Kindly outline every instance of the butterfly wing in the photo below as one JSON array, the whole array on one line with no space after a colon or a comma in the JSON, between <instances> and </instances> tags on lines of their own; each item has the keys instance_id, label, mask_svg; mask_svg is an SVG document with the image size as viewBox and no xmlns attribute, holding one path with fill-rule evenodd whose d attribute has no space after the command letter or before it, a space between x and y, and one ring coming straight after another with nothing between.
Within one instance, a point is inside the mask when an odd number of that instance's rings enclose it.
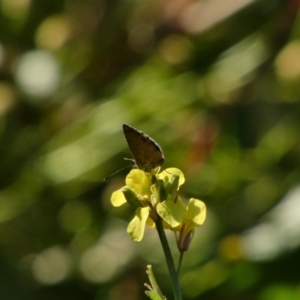
<instances>
[{"instance_id":1,"label":"butterfly wing","mask_svg":"<svg viewBox=\"0 0 300 300\"><path fill-rule=\"evenodd\" d=\"M157 167L162 165L165 161L162 149L160 147L155 141L148 136L142 132L126 124L123 124L123 129L124 135L135 161L137 167L142 170L149 172Z\"/></svg>"}]
</instances>

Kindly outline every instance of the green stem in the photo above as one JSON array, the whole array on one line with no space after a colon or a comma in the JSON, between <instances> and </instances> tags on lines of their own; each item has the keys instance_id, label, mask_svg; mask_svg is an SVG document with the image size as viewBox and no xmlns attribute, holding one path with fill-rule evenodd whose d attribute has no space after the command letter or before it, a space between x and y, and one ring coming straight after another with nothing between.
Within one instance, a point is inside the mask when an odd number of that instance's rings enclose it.
<instances>
[{"instance_id":1,"label":"green stem","mask_svg":"<svg viewBox=\"0 0 300 300\"><path fill-rule=\"evenodd\" d=\"M179 276L181 268L183 258L184 252L185 251L181 251L180 254L179 260L177 268L177 272L178 276Z\"/></svg>"},{"instance_id":2,"label":"green stem","mask_svg":"<svg viewBox=\"0 0 300 300\"><path fill-rule=\"evenodd\" d=\"M163 249L165 256L169 272L170 278L172 283L172 287L175 300L182 300L181 289L180 290L179 280L175 267L175 266L171 252L169 246L163 227L161 218L155 222L155 223Z\"/></svg>"}]
</instances>

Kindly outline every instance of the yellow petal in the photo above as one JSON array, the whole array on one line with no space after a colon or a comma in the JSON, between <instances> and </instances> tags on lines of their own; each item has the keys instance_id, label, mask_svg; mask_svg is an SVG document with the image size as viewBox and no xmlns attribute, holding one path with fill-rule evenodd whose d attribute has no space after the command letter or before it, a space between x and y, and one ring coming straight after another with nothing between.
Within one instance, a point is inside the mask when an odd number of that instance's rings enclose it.
<instances>
[{"instance_id":1,"label":"yellow petal","mask_svg":"<svg viewBox=\"0 0 300 300\"><path fill-rule=\"evenodd\" d=\"M155 228L155 224L153 220L149 217L148 218L146 222L146 225L152 228Z\"/></svg>"},{"instance_id":2,"label":"yellow petal","mask_svg":"<svg viewBox=\"0 0 300 300\"><path fill-rule=\"evenodd\" d=\"M139 208L136 210L136 214L135 216L129 224L127 228L127 232L134 241L141 241L143 237L145 228L145 225L149 215L149 208L147 207L142 207L144 208Z\"/></svg>"},{"instance_id":3,"label":"yellow petal","mask_svg":"<svg viewBox=\"0 0 300 300\"><path fill-rule=\"evenodd\" d=\"M150 174L138 169L134 169L127 175L126 180L126 186L127 186L131 189L138 195L150 195L151 178Z\"/></svg>"},{"instance_id":4,"label":"yellow petal","mask_svg":"<svg viewBox=\"0 0 300 300\"><path fill-rule=\"evenodd\" d=\"M201 201L197 199L191 198L188 204L187 210L189 219L193 221L193 223L194 223L199 226L203 224L205 220L206 216L206 208L205 204Z\"/></svg>"},{"instance_id":5,"label":"yellow petal","mask_svg":"<svg viewBox=\"0 0 300 300\"><path fill-rule=\"evenodd\" d=\"M120 189L114 192L113 193L111 197L111 202L113 206L118 207L127 202L126 201L126 200L122 191L122 189Z\"/></svg>"},{"instance_id":6,"label":"yellow petal","mask_svg":"<svg viewBox=\"0 0 300 300\"><path fill-rule=\"evenodd\" d=\"M172 201L164 201L159 203L158 202L156 209L161 218L172 227L175 227L179 225L182 221L184 215L184 211Z\"/></svg>"},{"instance_id":7,"label":"yellow petal","mask_svg":"<svg viewBox=\"0 0 300 300\"><path fill-rule=\"evenodd\" d=\"M171 174L175 174L179 175L179 183L180 187L185 181L185 178L183 173L180 169L176 168L169 168L167 169L166 169L162 172L159 174L158 175L159 179L164 179L165 177L169 177L169 178L173 175Z\"/></svg>"}]
</instances>

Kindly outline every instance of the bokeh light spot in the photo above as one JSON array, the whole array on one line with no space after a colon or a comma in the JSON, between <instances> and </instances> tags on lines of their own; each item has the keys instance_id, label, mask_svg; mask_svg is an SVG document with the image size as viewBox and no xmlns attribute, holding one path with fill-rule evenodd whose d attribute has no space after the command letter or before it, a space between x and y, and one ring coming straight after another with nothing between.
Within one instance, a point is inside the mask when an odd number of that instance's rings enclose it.
<instances>
[{"instance_id":1,"label":"bokeh light spot","mask_svg":"<svg viewBox=\"0 0 300 300\"><path fill-rule=\"evenodd\" d=\"M60 247L56 246L48 249L41 253L37 257L34 261L32 267L32 271L35 278L39 282L43 284L55 284L60 282L66 278L69 272L70 268L70 261L68 253Z\"/></svg>"},{"instance_id":2,"label":"bokeh light spot","mask_svg":"<svg viewBox=\"0 0 300 300\"><path fill-rule=\"evenodd\" d=\"M222 240L219 248L220 254L223 257L228 260L234 260L241 259L242 257L241 243L240 238L238 235L232 235L234 234L227 236Z\"/></svg>"},{"instance_id":3,"label":"bokeh light spot","mask_svg":"<svg viewBox=\"0 0 300 300\"><path fill-rule=\"evenodd\" d=\"M186 37L178 35L172 35L164 39L160 46L160 52L163 58L167 61L172 64L177 64L186 62L190 56L191 55L192 45L188 39Z\"/></svg>"},{"instance_id":4,"label":"bokeh light spot","mask_svg":"<svg viewBox=\"0 0 300 300\"><path fill-rule=\"evenodd\" d=\"M79 232L85 229L90 224L92 220L92 216L91 212L89 208L85 203L78 201L74 200L76 201L71 201L66 204L62 209L60 213L59 218L63 228L68 231L75 232Z\"/></svg>"},{"instance_id":5,"label":"bokeh light spot","mask_svg":"<svg viewBox=\"0 0 300 300\"><path fill-rule=\"evenodd\" d=\"M117 272L119 265L117 262L117 258L114 253L112 253L109 247L99 246L101 245L89 248L83 255L81 259L80 265L80 269L84 277L88 280L92 282L99 283L105 282L110 280Z\"/></svg>"},{"instance_id":6,"label":"bokeh light spot","mask_svg":"<svg viewBox=\"0 0 300 300\"><path fill-rule=\"evenodd\" d=\"M42 98L50 96L57 90L60 80L60 72L58 63L52 55L46 51L34 50L23 55L20 59L15 72L16 80L18 84L24 93L35 98Z\"/></svg>"},{"instance_id":7,"label":"bokeh light spot","mask_svg":"<svg viewBox=\"0 0 300 300\"><path fill-rule=\"evenodd\" d=\"M14 105L16 100L16 94L13 85L9 84L11 83L4 82L0 82L0 96L1 94L0 101L0 115L4 114L5 113L11 109ZM1 56L1 52L0 55ZM1 61L1 57L0 58Z\"/></svg>"},{"instance_id":8,"label":"bokeh light spot","mask_svg":"<svg viewBox=\"0 0 300 300\"><path fill-rule=\"evenodd\" d=\"M267 223L263 223L253 228L245 233L242 239L242 246L246 257L252 260L257 261L261 261L274 259L278 254L280 249L278 243L278 236L273 226Z\"/></svg>"},{"instance_id":9,"label":"bokeh light spot","mask_svg":"<svg viewBox=\"0 0 300 300\"><path fill-rule=\"evenodd\" d=\"M234 92L240 87L244 85L251 80L253 73L256 69L267 57L266 47L265 42L261 36L256 34L253 34L226 51L222 55L212 68L205 81L208 92L212 98L219 102L225 102L231 99Z\"/></svg>"},{"instance_id":10,"label":"bokeh light spot","mask_svg":"<svg viewBox=\"0 0 300 300\"><path fill-rule=\"evenodd\" d=\"M180 23L184 30L191 33L199 33L203 31L220 22L229 16L235 13L253 1L254 0L231 0L230 2L219 0L212 0L208 1L189 1L187 6L182 10L181 14Z\"/></svg>"},{"instance_id":11,"label":"bokeh light spot","mask_svg":"<svg viewBox=\"0 0 300 300\"><path fill-rule=\"evenodd\" d=\"M300 41L296 40L286 45L283 49L278 55L275 61L275 68L277 76L282 79L288 80L292 80L298 78L300 75Z\"/></svg>"},{"instance_id":12,"label":"bokeh light spot","mask_svg":"<svg viewBox=\"0 0 300 300\"><path fill-rule=\"evenodd\" d=\"M45 159L45 163L44 165L46 174L53 180L57 182L62 182L71 180L81 175L96 166L98 162L96 157L89 147L89 138L85 139L79 140L77 142L58 149L50 153Z\"/></svg>"},{"instance_id":13,"label":"bokeh light spot","mask_svg":"<svg viewBox=\"0 0 300 300\"><path fill-rule=\"evenodd\" d=\"M1 4L2 12L3 10L4 14L13 19L20 19L25 16L31 3L31 0L2 0L0 4Z\"/></svg>"},{"instance_id":14,"label":"bokeh light spot","mask_svg":"<svg viewBox=\"0 0 300 300\"><path fill-rule=\"evenodd\" d=\"M71 22L66 16L60 15L58 16L52 16L45 20L43 22L38 29L36 36L36 43L39 47L47 50L54 51L59 50L66 42L70 38L71 32Z\"/></svg>"},{"instance_id":15,"label":"bokeh light spot","mask_svg":"<svg viewBox=\"0 0 300 300\"><path fill-rule=\"evenodd\" d=\"M121 271L126 264L128 264L135 254L134 247L132 242L125 232L125 224L124 224L112 219L112 222L108 224L108 228L105 233L105 235L101 238L97 244L87 249L82 255L80 263L80 270L85 278L87 280L94 283L103 283L110 280Z\"/></svg>"},{"instance_id":16,"label":"bokeh light spot","mask_svg":"<svg viewBox=\"0 0 300 300\"><path fill-rule=\"evenodd\" d=\"M261 293L260 294L259 300L296 300L300 299L300 296L299 287L295 287L291 285L287 284L272 284L263 289Z\"/></svg>"}]
</instances>

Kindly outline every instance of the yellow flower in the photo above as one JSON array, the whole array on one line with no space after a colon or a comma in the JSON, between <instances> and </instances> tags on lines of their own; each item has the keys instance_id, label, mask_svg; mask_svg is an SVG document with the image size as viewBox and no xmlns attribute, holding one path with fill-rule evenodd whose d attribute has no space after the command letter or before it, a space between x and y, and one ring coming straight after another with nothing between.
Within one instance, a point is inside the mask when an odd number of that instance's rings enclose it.
<instances>
[{"instance_id":1,"label":"yellow flower","mask_svg":"<svg viewBox=\"0 0 300 300\"><path fill-rule=\"evenodd\" d=\"M143 237L146 225L155 228L155 222L158 218L162 218L164 222L164 228L180 232L178 240L179 249L184 249L187 239L190 241L190 233L193 232L195 226L200 226L205 220L205 204L199 200L191 199L187 207L184 206L177 194L178 189L185 181L183 173L178 168L169 168L156 175L145 172L139 169L134 169L126 176L126 186L116 191L112 194L111 201L114 206L119 206L127 202L136 208L134 217L128 226L127 231L131 238L135 241L140 241Z\"/></svg>"},{"instance_id":2,"label":"yellow flower","mask_svg":"<svg viewBox=\"0 0 300 300\"><path fill-rule=\"evenodd\" d=\"M201 201L197 199L191 198L186 208L182 223L181 223L180 227L178 227L176 231L179 231L179 235L177 239L177 244L179 251L187 251L194 235L195 227L199 227L204 223L206 216L206 208L205 204Z\"/></svg>"},{"instance_id":3,"label":"yellow flower","mask_svg":"<svg viewBox=\"0 0 300 300\"><path fill-rule=\"evenodd\" d=\"M125 182L126 186L118 190L113 193L111 199L111 203L115 206L120 206L127 202L132 205L136 208L135 215L131 222L130 222L128 226L127 231L131 238L135 241L140 241L143 237L146 224L152 227L154 226L154 222L149 216L152 210L151 199L151 195L152 175L143 171L139 169L133 169L127 176Z\"/></svg>"},{"instance_id":4,"label":"yellow flower","mask_svg":"<svg viewBox=\"0 0 300 300\"><path fill-rule=\"evenodd\" d=\"M125 196L123 192L124 188L128 188L134 192L139 198L143 198L147 199L150 198L151 175L150 174L138 169L133 169L127 176L125 181L126 185L126 186L116 191L112 194L111 201L112 205L116 207L120 206L127 202Z\"/></svg>"}]
</instances>

